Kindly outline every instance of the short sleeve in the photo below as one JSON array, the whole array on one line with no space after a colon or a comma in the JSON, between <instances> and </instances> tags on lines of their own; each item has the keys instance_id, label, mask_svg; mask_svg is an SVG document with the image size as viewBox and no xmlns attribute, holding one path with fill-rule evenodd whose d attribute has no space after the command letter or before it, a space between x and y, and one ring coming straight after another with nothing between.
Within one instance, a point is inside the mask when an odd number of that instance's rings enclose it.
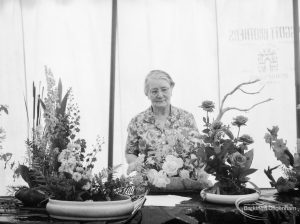
<instances>
[{"instance_id":1,"label":"short sleeve","mask_svg":"<svg viewBox=\"0 0 300 224\"><path fill-rule=\"evenodd\" d=\"M137 156L138 156L139 152L138 144L139 142L139 138L138 134L137 129L136 119L132 119L129 124L127 130L128 133L125 152L127 153L125 154L133 154Z\"/></svg>"}]
</instances>

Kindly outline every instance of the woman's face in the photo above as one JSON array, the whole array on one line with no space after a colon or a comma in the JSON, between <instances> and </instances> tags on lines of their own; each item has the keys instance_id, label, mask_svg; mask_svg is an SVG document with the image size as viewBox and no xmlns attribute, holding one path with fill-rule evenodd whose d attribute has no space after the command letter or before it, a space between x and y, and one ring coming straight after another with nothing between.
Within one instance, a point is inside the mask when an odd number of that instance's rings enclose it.
<instances>
[{"instance_id":1,"label":"woman's face","mask_svg":"<svg viewBox=\"0 0 300 224\"><path fill-rule=\"evenodd\" d=\"M151 102L153 107L168 107L170 104L170 99L172 95L172 88L169 83L169 82L163 79L150 79L148 82L149 87L148 96Z\"/></svg>"}]
</instances>

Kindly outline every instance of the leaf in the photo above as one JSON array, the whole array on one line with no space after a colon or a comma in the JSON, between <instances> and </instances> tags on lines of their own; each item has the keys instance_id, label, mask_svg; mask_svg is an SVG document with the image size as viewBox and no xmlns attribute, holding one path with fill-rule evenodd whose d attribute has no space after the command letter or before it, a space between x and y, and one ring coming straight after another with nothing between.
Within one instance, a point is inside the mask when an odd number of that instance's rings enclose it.
<instances>
[{"instance_id":1,"label":"leaf","mask_svg":"<svg viewBox=\"0 0 300 224\"><path fill-rule=\"evenodd\" d=\"M57 111L57 114L65 115L66 108L67 102L71 89L72 88L70 88L65 95L60 105L60 107Z\"/></svg>"},{"instance_id":2,"label":"leaf","mask_svg":"<svg viewBox=\"0 0 300 224\"><path fill-rule=\"evenodd\" d=\"M6 105L0 105L0 112L3 111L7 114L8 114L8 110Z\"/></svg>"},{"instance_id":3,"label":"leaf","mask_svg":"<svg viewBox=\"0 0 300 224\"><path fill-rule=\"evenodd\" d=\"M38 99L41 106L42 106L43 110L46 110L46 106L44 102L43 102L41 98Z\"/></svg>"},{"instance_id":4,"label":"leaf","mask_svg":"<svg viewBox=\"0 0 300 224\"><path fill-rule=\"evenodd\" d=\"M222 130L229 138L233 140L234 138L234 137L231 131L227 128L222 128Z\"/></svg>"},{"instance_id":5,"label":"leaf","mask_svg":"<svg viewBox=\"0 0 300 224\"><path fill-rule=\"evenodd\" d=\"M23 165L19 165L19 166L15 172L16 174L20 174L25 182L28 183L28 184L30 188L33 187L32 181L31 181L29 172L29 168L27 166Z\"/></svg>"},{"instance_id":6,"label":"leaf","mask_svg":"<svg viewBox=\"0 0 300 224\"><path fill-rule=\"evenodd\" d=\"M208 134L210 130L207 128L201 131L204 132L202 133Z\"/></svg>"},{"instance_id":7,"label":"leaf","mask_svg":"<svg viewBox=\"0 0 300 224\"><path fill-rule=\"evenodd\" d=\"M241 173L240 174L241 177L244 177L249 175L257 171L257 169L251 168L249 169L243 169Z\"/></svg>"},{"instance_id":8,"label":"leaf","mask_svg":"<svg viewBox=\"0 0 300 224\"><path fill-rule=\"evenodd\" d=\"M245 153L246 158L247 156L247 161L246 161L244 169L250 169L253 159L254 153L253 149L249 150L249 151Z\"/></svg>"},{"instance_id":9,"label":"leaf","mask_svg":"<svg viewBox=\"0 0 300 224\"><path fill-rule=\"evenodd\" d=\"M62 85L61 78L59 78L58 87L58 103L61 104L62 96Z\"/></svg>"}]
</instances>

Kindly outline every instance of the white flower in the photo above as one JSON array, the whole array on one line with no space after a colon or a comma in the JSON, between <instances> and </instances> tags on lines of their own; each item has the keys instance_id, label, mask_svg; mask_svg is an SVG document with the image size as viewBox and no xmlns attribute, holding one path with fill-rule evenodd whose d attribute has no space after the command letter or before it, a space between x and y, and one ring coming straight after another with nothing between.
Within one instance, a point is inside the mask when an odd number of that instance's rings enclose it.
<instances>
[{"instance_id":1,"label":"white flower","mask_svg":"<svg viewBox=\"0 0 300 224\"><path fill-rule=\"evenodd\" d=\"M167 155L169 156L166 156L165 162L164 162L162 167L163 171L167 173L170 176L174 176L178 174L178 169L182 167L183 165L183 160L172 155Z\"/></svg>"},{"instance_id":2,"label":"white flower","mask_svg":"<svg viewBox=\"0 0 300 224\"><path fill-rule=\"evenodd\" d=\"M91 188L91 184L92 183L88 182L86 184L82 186L82 189L85 190L89 190Z\"/></svg>"},{"instance_id":3,"label":"white flower","mask_svg":"<svg viewBox=\"0 0 300 224\"><path fill-rule=\"evenodd\" d=\"M147 174L148 181L149 181L152 185L158 173L155 169L150 169Z\"/></svg>"},{"instance_id":4,"label":"white flower","mask_svg":"<svg viewBox=\"0 0 300 224\"><path fill-rule=\"evenodd\" d=\"M76 150L80 150L81 148L82 147L78 144L74 143L68 143L67 148L67 149L71 150L75 149Z\"/></svg>"},{"instance_id":5,"label":"white flower","mask_svg":"<svg viewBox=\"0 0 300 224\"><path fill-rule=\"evenodd\" d=\"M93 176L92 174L92 170L90 169L91 170L87 170L84 175L83 174L84 179L92 180Z\"/></svg>"},{"instance_id":6,"label":"white flower","mask_svg":"<svg viewBox=\"0 0 300 224\"><path fill-rule=\"evenodd\" d=\"M203 184L204 185L208 187L208 186L212 186L212 183L209 179L208 181L209 174L206 172L205 172L204 168L205 170L205 166L201 167L203 168L197 168L196 171L197 180Z\"/></svg>"},{"instance_id":7,"label":"white flower","mask_svg":"<svg viewBox=\"0 0 300 224\"><path fill-rule=\"evenodd\" d=\"M58 161L62 163L66 162L71 163L76 163L76 158L72 150L68 149L64 149L59 155L58 157Z\"/></svg>"},{"instance_id":8,"label":"white flower","mask_svg":"<svg viewBox=\"0 0 300 224\"><path fill-rule=\"evenodd\" d=\"M153 184L155 186L161 188L165 188L167 184L171 183L170 182L170 179L168 178L166 173L162 170L160 170L155 177Z\"/></svg>"},{"instance_id":9,"label":"white flower","mask_svg":"<svg viewBox=\"0 0 300 224\"><path fill-rule=\"evenodd\" d=\"M189 171L185 169L181 170L180 171L179 176L183 179L185 179L190 178L189 173Z\"/></svg>"},{"instance_id":10,"label":"white flower","mask_svg":"<svg viewBox=\"0 0 300 224\"><path fill-rule=\"evenodd\" d=\"M72 180L73 179L77 182L81 180L82 179L82 175L78 172L74 172L72 176Z\"/></svg>"},{"instance_id":11,"label":"white flower","mask_svg":"<svg viewBox=\"0 0 300 224\"><path fill-rule=\"evenodd\" d=\"M73 174L74 169L76 164L74 163L62 162L61 166L60 166L58 171L62 173L62 172L66 172L72 174Z\"/></svg>"},{"instance_id":12,"label":"white flower","mask_svg":"<svg viewBox=\"0 0 300 224\"><path fill-rule=\"evenodd\" d=\"M76 167L75 171L76 169L76 172L83 173L84 170L83 167Z\"/></svg>"}]
</instances>

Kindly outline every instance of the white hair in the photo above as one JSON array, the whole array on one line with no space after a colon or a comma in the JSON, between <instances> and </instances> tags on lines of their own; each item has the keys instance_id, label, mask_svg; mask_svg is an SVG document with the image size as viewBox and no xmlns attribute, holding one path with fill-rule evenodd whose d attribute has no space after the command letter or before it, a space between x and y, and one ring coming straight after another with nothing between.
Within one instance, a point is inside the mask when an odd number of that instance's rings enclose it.
<instances>
[{"instance_id":1,"label":"white hair","mask_svg":"<svg viewBox=\"0 0 300 224\"><path fill-rule=\"evenodd\" d=\"M146 96L148 95L149 87L149 80L154 79L161 79L165 80L170 84L171 88L173 88L175 84L175 83L169 74L161 70L153 70L149 72L145 79L144 90L144 92Z\"/></svg>"}]
</instances>

